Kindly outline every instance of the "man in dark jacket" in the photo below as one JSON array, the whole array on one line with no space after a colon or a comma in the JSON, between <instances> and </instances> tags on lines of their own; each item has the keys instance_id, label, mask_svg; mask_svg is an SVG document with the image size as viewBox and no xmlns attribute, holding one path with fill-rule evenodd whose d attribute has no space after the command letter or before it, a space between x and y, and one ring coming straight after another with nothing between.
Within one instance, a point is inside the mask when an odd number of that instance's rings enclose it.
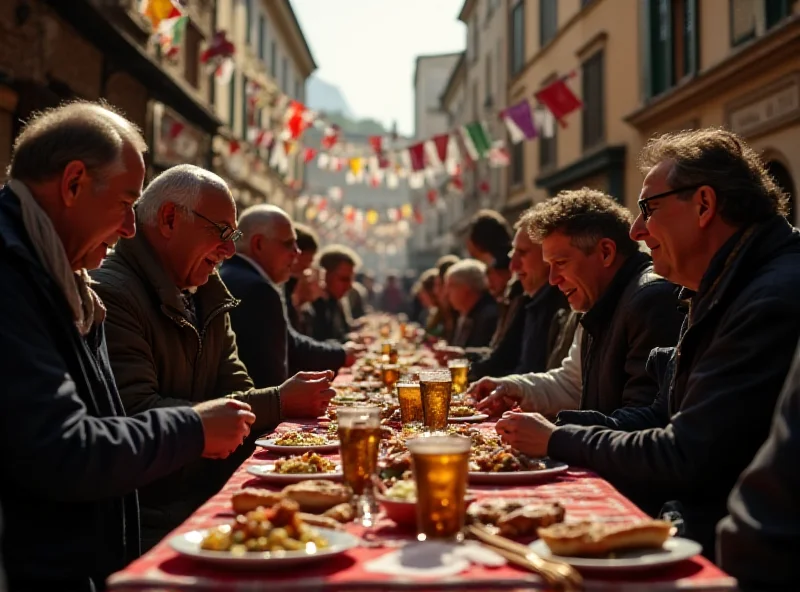
<instances>
[{"instance_id":1,"label":"man in dark jacket","mask_svg":"<svg viewBox=\"0 0 800 592\"><path fill-rule=\"evenodd\" d=\"M141 154L147 146L134 126L112 111L92 103L74 103L41 114L28 123L16 141L9 171L11 180L0 192L0 375L0 500L4 513L2 552L10 591L55 590L86 591L103 589L106 577L140 555L137 489L202 456L225 457L240 444L254 418L245 404L220 400L193 407L151 410L126 417L112 375L105 342L102 305L89 284L86 268L98 266L110 242L135 234L132 205L141 192L145 168Z\"/></svg>"},{"instance_id":2,"label":"man in dark jacket","mask_svg":"<svg viewBox=\"0 0 800 592\"><path fill-rule=\"evenodd\" d=\"M464 259L449 268L445 276L445 291L450 304L459 315L451 345L462 348L475 348L488 346L497 327L498 309L496 301L489 292L484 264L474 259Z\"/></svg>"},{"instance_id":3,"label":"man in dark jacket","mask_svg":"<svg viewBox=\"0 0 800 592\"><path fill-rule=\"evenodd\" d=\"M675 345L683 317L678 310L674 286L653 272L650 259L628 235L632 217L630 212L610 197L590 189L563 192L554 198L536 205L526 213L524 221L533 242L540 243L544 260L550 264L550 282L564 294L573 310L582 314L580 321L583 330L580 345L581 391L573 394L572 401L562 396L539 396L552 377L548 372L477 381L470 390L478 399L498 388L488 400L480 403L481 408L497 413L507 408L509 398L520 402L524 410L553 415L564 409L583 409L611 413L623 407L650 406L658 390L657 382L646 372L646 363L652 348Z\"/></svg>"},{"instance_id":4,"label":"man in dark jacket","mask_svg":"<svg viewBox=\"0 0 800 592\"><path fill-rule=\"evenodd\" d=\"M333 392L328 386L333 373L299 374L279 386L256 389L237 353L236 340L228 313L240 303L230 294L214 269L235 252L234 243L241 235L237 228L235 203L225 182L215 174L191 165L179 165L160 174L145 190L135 210L140 231L134 238L123 240L92 278L108 309L107 325L110 360L125 410L131 414L149 409L182 407L223 396L250 404L256 417L252 436L228 460L199 461L152 484L141 490L143 545L148 548L190 516L193 511L223 486L235 469L255 450L254 439L275 427L284 417L315 417L324 411Z\"/></svg>"},{"instance_id":5,"label":"man in dark jacket","mask_svg":"<svg viewBox=\"0 0 800 592\"><path fill-rule=\"evenodd\" d=\"M311 328L305 326L300 310L304 307L310 307L310 303L317 299L315 294L312 298L313 291L309 289L309 279L313 274L311 268L319 247L319 238L314 230L307 226L295 222L293 224L296 234L299 253L292 267L290 278L284 285L287 316L292 327L301 334L307 334L311 333ZM317 285L312 286L318 290L318 282L313 278Z\"/></svg>"},{"instance_id":6,"label":"man in dark jacket","mask_svg":"<svg viewBox=\"0 0 800 592\"><path fill-rule=\"evenodd\" d=\"M767 438L777 397L788 372L800 332L800 236L786 221L787 199L771 178L757 154L735 134L715 128L666 135L652 140L644 150L640 161L646 175L639 202L641 213L631 228L631 237L645 242L652 252L655 270L684 287L690 311L658 398L649 409L620 411L610 419L571 413L568 422L595 424L555 426L535 414L521 414L498 423L498 432L527 453L548 456L597 471L653 515L666 502L678 501L688 535L702 544L706 555L714 556L714 527L726 513L726 500L737 479Z\"/></svg>"},{"instance_id":7,"label":"man in dark jacket","mask_svg":"<svg viewBox=\"0 0 800 592\"><path fill-rule=\"evenodd\" d=\"M361 266L361 261L357 254L349 248L342 245L330 245L320 252L318 258L318 264L325 272L325 290L323 296L317 299L312 305L313 312L311 337L319 341L325 341L330 340L342 343L347 341L347 337L351 330L353 321L349 308L349 302L346 296L352 287L356 271Z\"/></svg>"},{"instance_id":8,"label":"man in dark jacket","mask_svg":"<svg viewBox=\"0 0 800 592\"><path fill-rule=\"evenodd\" d=\"M795 352L793 365L780 396L769 437L751 464L741 476L728 502L730 514L718 525L718 563L728 573L738 579L740 588L747 590L790 590L796 587L800 577L800 462L800 345Z\"/></svg>"},{"instance_id":9,"label":"man in dark jacket","mask_svg":"<svg viewBox=\"0 0 800 592\"><path fill-rule=\"evenodd\" d=\"M510 326L499 343L488 357L472 363L470 370L471 381L487 376L502 376L546 371L551 353L560 337L571 341L571 336L560 336L565 312L570 308L566 299L558 288L548 284L549 267L542 259L541 246L531 240L526 228L520 220L516 227L510 268L516 275L524 292L510 322ZM560 366L559 359L555 367Z\"/></svg>"},{"instance_id":10,"label":"man in dark jacket","mask_svg":"<svg viewBox=\"0 0 800 592\"><path fill-rule=\"evenodd\" d=\"M239 357L247 368L256 388L281 385L289 376L290 369L338 371L342 366L353 365L355 350L351 347L319 342L297 333L288 323L282 285L289 277L298 252L292 221L282 209L271 205L258 205L245 210L239 218L239 228L244 235L237 245L237 254L222 264L220 275L225 284L240 304L230 312L232 328L236 334Z\"/></svg>"}]
</instances>

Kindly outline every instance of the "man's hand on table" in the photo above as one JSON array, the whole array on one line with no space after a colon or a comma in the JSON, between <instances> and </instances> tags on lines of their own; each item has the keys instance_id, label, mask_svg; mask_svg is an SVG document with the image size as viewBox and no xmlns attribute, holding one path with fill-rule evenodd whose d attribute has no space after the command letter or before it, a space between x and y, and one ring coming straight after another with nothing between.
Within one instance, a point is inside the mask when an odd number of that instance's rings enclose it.
<instances>
[{"instance_id":1,"label":"man's hand on table","mask_svg":"<svg viewBox=\"0 0 800 592\"><path fill-rule=\"evenodd\" d=\"M504 442L523 453L533 457L543 457L547 455L549 440L553 432L558 428L539 413L524 413L506 412L496 425L496 430Z\"/></svg>"},{"instance_id":2,"label":"man's hand on table","mask_svg":"<svg viewBox=\"0 0 800 592\"><path fill-rule=\"evenodd\" d=\"M206 458L221 459L226 458L242 444L250 432L250 427L254 422L256 418L248 404L234 399L225 398L212 400L203 402L193 407L200 417L204 433L204 449L201 455Z\"/></svg>"},{"instance_id":3,"label":"man's hand on table","mask_svg":"<svg viewBox=\"0 0 800 592\"><path fill-rule=\"evenodd\" d=\"M356 355L362 353L366 351L366 347L352 342L348 342L343 345L346 356L344 367L351 367L355 363L356 359Z\"/></svg>"},{"instance_id":4,"label":"man's hand on table","mask_svg":"<svg viewBox=\"0 0 800 592\"><path fill-rule=\"evenodd\" d=\"M517 386L496 378L485 377L472 384L466 392L466 396L475 401L477 410L493 417L499 417L504 412L512 409L518 405L521 399L521 394Z\"/></svg>"},{"instance_id":5,"label":"man's hand on table","mask_svg":"<svg viewBox=\"0 0 800 592\"><path fill-rule=\"evenodd\" d=\"M321 415L326 411L329 402L335 395L335 391L331 388L330 384L334 377L334 373L329 370L317 372L299 372L279 387L281 402L282 413L285 418L315 418Z\"/></svg>"}]
</instances>

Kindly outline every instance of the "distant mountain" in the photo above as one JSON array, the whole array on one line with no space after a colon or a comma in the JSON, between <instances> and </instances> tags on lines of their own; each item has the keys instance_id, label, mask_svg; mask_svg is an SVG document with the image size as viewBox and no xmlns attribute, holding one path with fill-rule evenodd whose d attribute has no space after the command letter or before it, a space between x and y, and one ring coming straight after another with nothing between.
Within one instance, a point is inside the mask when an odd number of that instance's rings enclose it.
<instances>
[{"instance_id":1,"label":"distant mountain","mask_svg":"<svg viewBox=\"0 0 800 592\"><path fill-rule=\"evenodd\" d=\"M344 115L338 112L325 112L324 117L327 122L338 125L345 134L372 135L384 135L388 133L380 122L371 119L355 120Z\"/></svg>"},{"instance_id":2,"label":"distant mountain","mask_svg":"<svg viewBox=\"0 0 800 592\"><path fill-rule=\"evenodd\" d=\"M316 111L323 111L329 113L340 113L349 119L356 119L349 105L338 87L315 76L312 76L307 83L306 103L312 109Z\"/></svg>"}]
</instances>

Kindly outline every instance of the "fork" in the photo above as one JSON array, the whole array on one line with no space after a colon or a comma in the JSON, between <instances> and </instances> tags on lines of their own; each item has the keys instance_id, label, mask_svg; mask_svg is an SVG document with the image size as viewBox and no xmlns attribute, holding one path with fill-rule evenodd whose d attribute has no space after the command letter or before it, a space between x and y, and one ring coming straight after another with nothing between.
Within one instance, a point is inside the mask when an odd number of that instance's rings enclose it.
<instances>
[{"instance_id":1,"label":"fork","mask_svg":"<svg viewBox=\"0 0 800 592\"><path fill-rule=\"evenodd\" d=\"M550 585L557 589L567 591L583 590L583 580L580 574L569 564L562 562L543 558L533 552L527 547L491 532L482 525L474 524L466 527L467 534L488 546L511 563L530 570L539 575Z\"/></svg>"}]
</instances>

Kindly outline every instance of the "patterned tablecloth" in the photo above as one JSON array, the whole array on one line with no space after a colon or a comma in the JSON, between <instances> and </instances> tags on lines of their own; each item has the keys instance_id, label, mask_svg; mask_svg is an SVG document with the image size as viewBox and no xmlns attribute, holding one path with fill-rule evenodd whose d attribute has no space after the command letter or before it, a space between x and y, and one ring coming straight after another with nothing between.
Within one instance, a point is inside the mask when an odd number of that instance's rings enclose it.
<instances>
[{"instance_id":1,"label":"patterned tablecloth","mask_svg":"<svg viewBox=\"0 0 800 592\"><path fill-rule=\"evenodd\" d=\"M496 590L541 588L541 582L535 574L510 566L496 568L474 567L456 577L432 580L401 578L368 572L363 567L365 563L393 550L393 548L357 548L330 560L289 570L253 572L228 571L208 566L177 554L165 540L129 566L109 579L109 589L115 591L140 590L206 590L240 592L271 589L280 590L396 590L465 589ZM589 471L571 470L551 481L523 486L469 486L480 497L522 497L533 500L558 501L564 505L570 518L612 521L633 521L646 516L607 482ZM623 574L613 578L587 579L586 588L596 590L648 591L671 590L731 590L736 583L703 557L697 557L680 564L639 575ZM222 491L201 507L172 534L213 526L232 519L230 495L244 486L268 487L245 471L251 464L262 464L277 457L265 451L257 451L235 473ZM393 540L410 538L408 532L398 531L391 521L383 518L366 537ZM298 429L299 424L283 423L277 431ZM364 528L351 526L353 533L364 535Z\"/></svg>"}]
</instances>

